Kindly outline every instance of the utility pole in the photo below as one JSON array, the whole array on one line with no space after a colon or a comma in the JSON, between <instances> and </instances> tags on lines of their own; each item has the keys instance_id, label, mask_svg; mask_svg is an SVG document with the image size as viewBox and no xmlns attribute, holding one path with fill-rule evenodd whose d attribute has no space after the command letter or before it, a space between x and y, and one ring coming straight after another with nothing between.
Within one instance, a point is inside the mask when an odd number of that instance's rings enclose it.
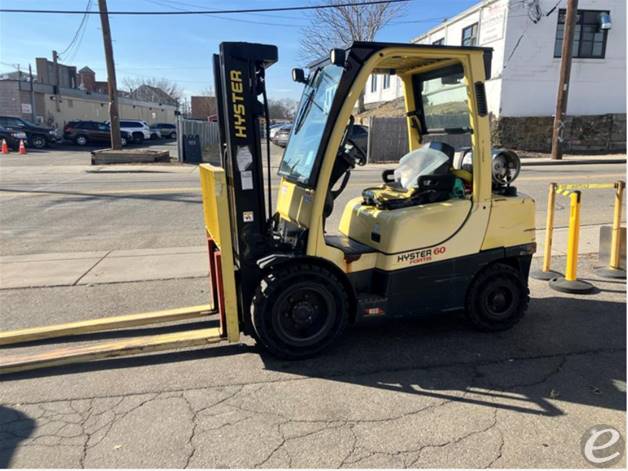
<instances>
[{"instance_id":1,"label":"utility pole","mask_svg":"<svg viewBox=\"0 0 628 471\"><path fill-rule=\"evenodd\" d=\"M121 150L121 145L120 126L118 110L118 104L117 87L111 35L106 0L98 0L103 38L108 78L109 112L110 116L111 146L113 150Z\"/></svg>"},{"instance_id":2,"label":"utility pole","mask_svg":"<svg viewBox=\"0 0 628 471\"><path fill-rule=\"evenodd\" d=\"M29 74L30 90L31 112L31 121L35 123L35 115L36 117L35 108L34 83L31 64L29 64Z\"/></svg>"},{"instance_id":3,"label":"utility pole","mask_svg":"<svg viewBox=\"0 0 628 471\"><path fill-rule=\"evenodd\" d=\"M560 73L552 137L552 148L551 159L558 160L562 160L562 139L565 115L567 110L567 106L572 58L572 49L574 33L577 15L578 0L567 0L566 16L565 20L561 56Z\"/></svg>"},{"instance_id":4,"label":"utility pole","mask_svg":"<svg viewBox=\"0 0 628 471\"><path fill-rule=\"evenodd\" d=\"M59 57L57 51L53 50L52 52L54 68L54 77L55 89L54 89L56 109L57 113L61 112L60 111L60 80L58 62Z\"/></svg>"}]
</instances>

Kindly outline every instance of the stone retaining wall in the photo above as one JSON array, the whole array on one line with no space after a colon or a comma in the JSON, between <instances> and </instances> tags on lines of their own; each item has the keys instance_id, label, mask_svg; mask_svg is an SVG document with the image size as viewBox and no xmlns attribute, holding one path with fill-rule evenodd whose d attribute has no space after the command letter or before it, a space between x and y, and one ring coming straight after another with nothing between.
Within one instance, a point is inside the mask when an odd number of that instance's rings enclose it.
<instances>
[{"instance_id":1,"label":"stone retaining wall","mask_svg":"<svg viewBox=\"0 0 628 471\"><path fill-rule=\"evenodd\" d=\"M574 153L601 152L617 152L626 150L626 114L604 114L606 115L572 116L567 117L563 136L564 140L564 151ZM553 117L503 117L496 120L491 118L491 129L493 146L536 152L550 152L553 121Z\"/></svg>"}]
</instances>

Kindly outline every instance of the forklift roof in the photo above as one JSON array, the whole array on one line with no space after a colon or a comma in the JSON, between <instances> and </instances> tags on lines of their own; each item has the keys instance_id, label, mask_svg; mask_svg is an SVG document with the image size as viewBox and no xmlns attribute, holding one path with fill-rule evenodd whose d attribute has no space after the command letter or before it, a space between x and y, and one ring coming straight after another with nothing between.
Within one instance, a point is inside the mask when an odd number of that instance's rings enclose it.
<instances>
[{"instance_id":1,"label":"forklift roof","mask_svg":"<svg viewBox=\"0 0 628 471\"><path fill-rule=\"evenodd\" d=\"M404 43L373 42L354 41L347 49L347 57L354 51L360 60L364 61L374 53L386 48L404 48L410 51L442 49L444 53L443 59L436 59L429 57L422 58L418 57L392 57L384 60L374 71L376 73L386 73L395 74L403 63L403 69L410 69L450 59L446 52L459 51L483 51L487 80L490 76L492 56L493 49L486 47L456 46ZM311 69L322 66L331 61L329 56L308 64L308 68Z\"/></svg>"}]
</instances>

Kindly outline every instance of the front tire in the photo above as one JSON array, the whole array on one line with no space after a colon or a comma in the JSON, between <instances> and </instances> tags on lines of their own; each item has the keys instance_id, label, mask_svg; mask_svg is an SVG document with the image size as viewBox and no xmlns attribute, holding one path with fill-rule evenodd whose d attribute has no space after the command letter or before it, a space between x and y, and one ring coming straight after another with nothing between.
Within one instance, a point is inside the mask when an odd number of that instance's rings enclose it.
<instances>
[{"instance_id":1,"label":"front tire","mask_svg":"<svg viewBox=\"0 0 628 471\"><path fill-rule=\"evenodd\" d=\"M80 146L85 146L88 142L88 141L87 137L83 135L80 135L75 138L75 143Z\"/></svg>"},{"instance_id":2,"label":"front tire","mask_svg":"<svg viewBox=\"0 0 628 471\"><path fill-rule=\"evenodd\" d=\"M38 135L34 135L31 140L31 143L34 148L39 149L43 149L46 145L46 140L44 136Z\"/></svg>"},{"instance_id":3,"label":"front tire","mask_svg":"<svg viewBox=\"0 0 628 471\"><path fill-rule=\"evenodd\" d=\"M140 145L143 144L145 139L143 134L139 133L137 133L133 135L134 141L135 143Z\"/></svg>"},{"instance_id":4,"label":"front tire","mask_svg":"<svg viewBox=\"0 0 628 471\"><path fill-rule=\"evenodd\" d=\"M496 263L485 268L476 275L467 292L466 309L467 317L476 329L483 331L502 331L510 328L520 321L525 314L529 303L529 290L526 280L519 271L508 265L501 263Z\"/></svg>"},{"instance_id":5,"label":"front tire","mask_svg":"<svg viewBox=\"0 0 628 471\"><path fill-rule=\"evenodd\" d=\"M176 132L173 132L169 135L170 139L176 139Z\"/></svg>"},{"instance_id":6,"label":"front tire","mask_svg":"<svg viewBox=\"0 0 628 471\"><path fill-rule=\"evenodd\" d=\"M347 326L349 305L347 294L338 278L327 269L314 265L304 263L279 268L268 273L261 282L254 297L251 313L253 325L259 342L274 355L283 359L295 360L314 356L332 344L342 333Z\"/></svg>"}]
</instances>

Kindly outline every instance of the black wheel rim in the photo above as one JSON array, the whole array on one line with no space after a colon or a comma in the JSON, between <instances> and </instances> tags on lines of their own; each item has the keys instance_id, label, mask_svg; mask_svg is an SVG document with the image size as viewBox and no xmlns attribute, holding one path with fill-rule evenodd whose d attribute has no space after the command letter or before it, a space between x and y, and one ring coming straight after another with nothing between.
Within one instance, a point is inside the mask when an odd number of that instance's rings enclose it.
<instances>
[{"instance_id":1,"label":"black wheel rim","mask_svg":"<svg viewBox=\"0 0 628 471\"><path fill-rule=\"evenodd\" d=\"M277 336L284 342L290 345L302 347L313 345L325 338L332 329L336 319L336 303L332 294L322 285L310 282L302 282L293 285L281 293L274 304L272 311L272 323Z\"/></svg>"},{"instance_id":2,"label":"black wheel rim","mask_svg":"<svg viewBox=\"0 0 628 471\"><path fill-rule=\"evenodd\" d=\"M481 299L483 310L486 316L493 320L505 320L509 318L516 309L519 297L518 291L515 284L508 280L491 280L486 286L482 294Z\"/></svg>"}]
</instances>

